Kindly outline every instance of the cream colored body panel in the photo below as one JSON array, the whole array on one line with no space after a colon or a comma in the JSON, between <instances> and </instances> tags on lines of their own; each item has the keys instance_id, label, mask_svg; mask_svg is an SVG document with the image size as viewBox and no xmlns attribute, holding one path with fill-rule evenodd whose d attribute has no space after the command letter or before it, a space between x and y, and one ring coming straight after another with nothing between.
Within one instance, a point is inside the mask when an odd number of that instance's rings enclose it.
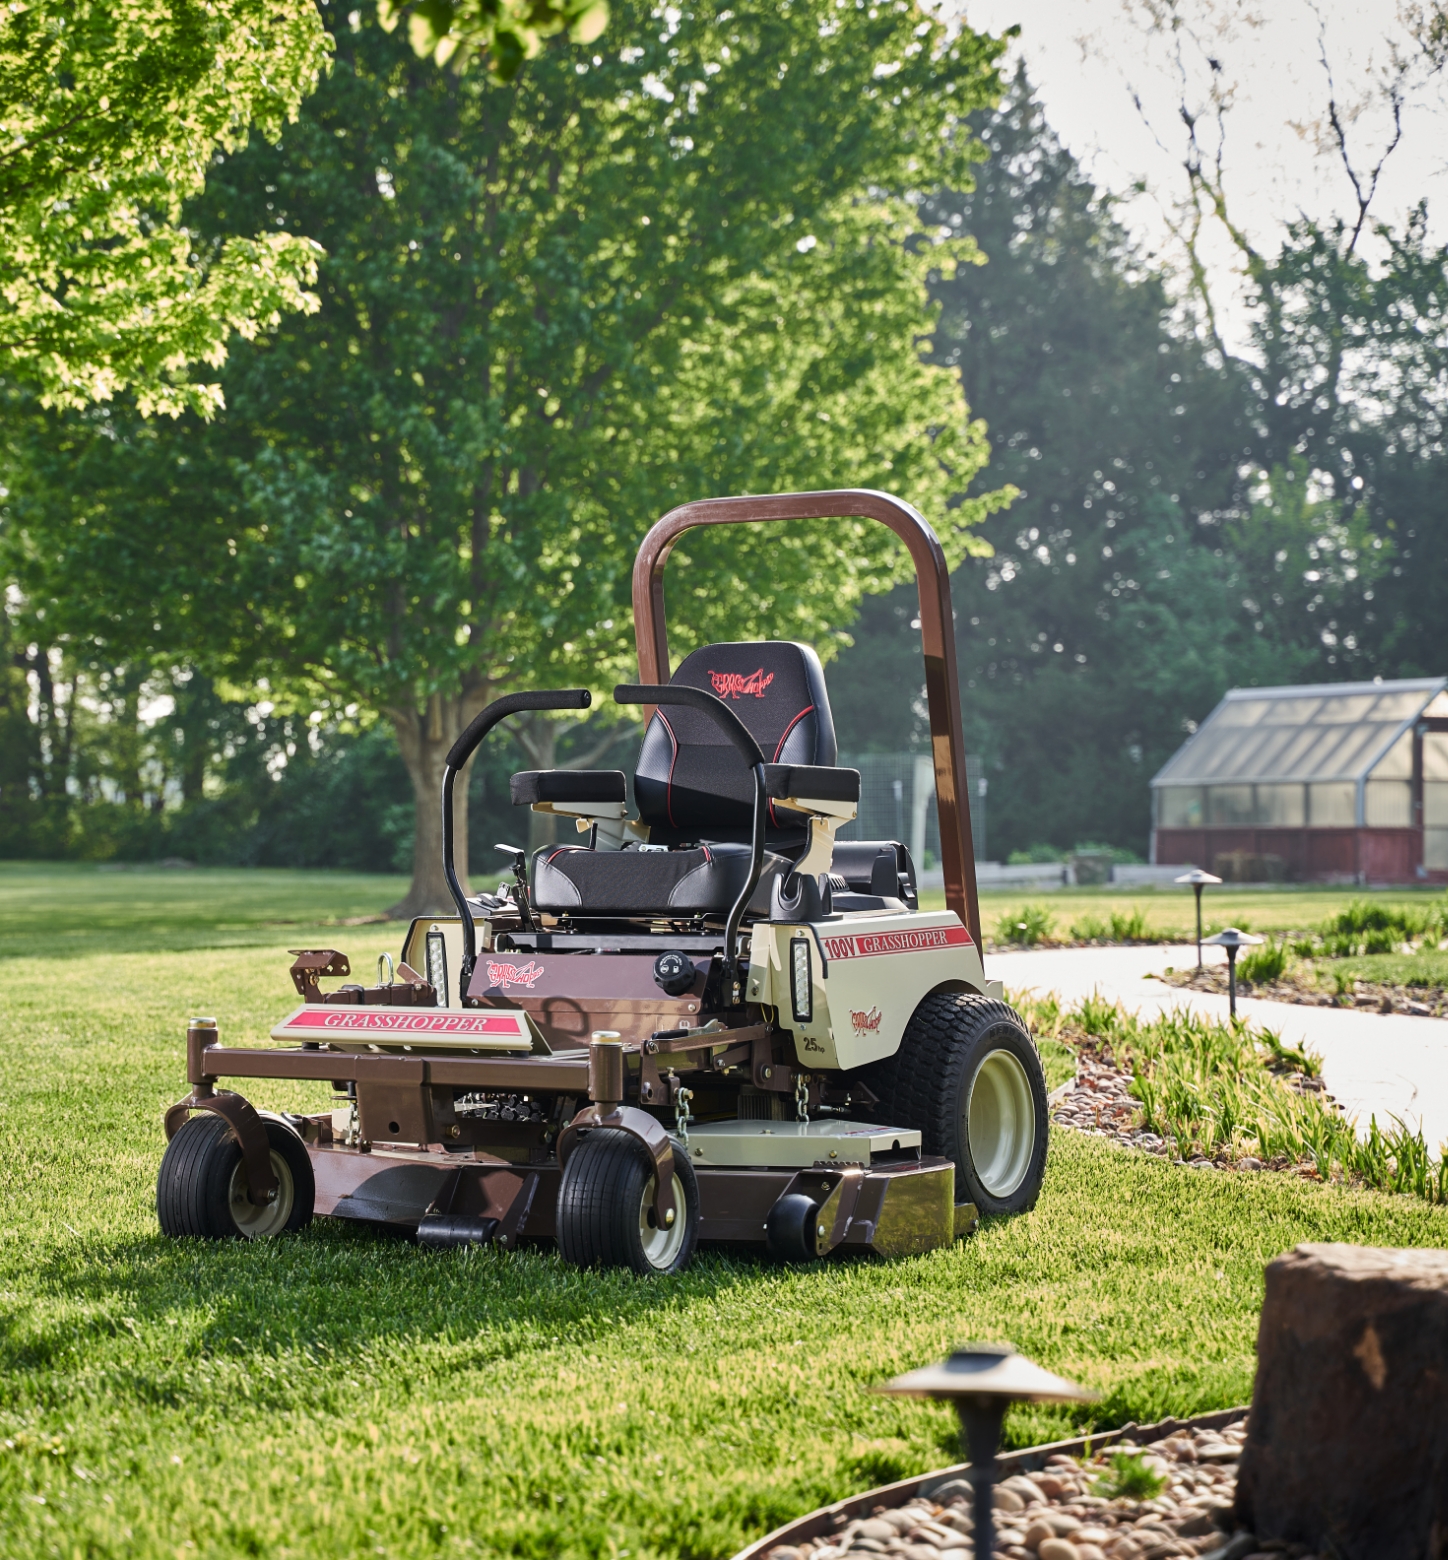
<instances>
[{"instance_id":1,"label":"cream colored body panel","mask_svg":"<svg viewBox=\"0 0 1448 1560\"><path fill-rule=\"evenodd\" d=\"M852 914L807 926L767 923L752 927L748 1000L777 1009L779 1025L793 1032L801 1066L848 1070L888 1057L898 1050L905 1028L922 998L942 987L999 995L999 984L985 980L980 953L957 916L948 911L914 912L873 911ZM801 937L809 939L813 997L810 1021L795 1020L791 992L790 942Z\"/></svg>"},{"instance_id":2,"label":"cream colored body panel","mask_svg":"<svg viewBox=\"0 0 1448 1560\"><path fill-rule=\"evenodd\" d=\"M922 1135L918 1130L879 1126L851 1120L833 1118L809 1121L723 1121L691 1126L689 1134L690 1160L702 1167L757 1167L811 1168L819 1164L873 1164L874 1156L921 1148Z\"/></svg>"}]
</instances>

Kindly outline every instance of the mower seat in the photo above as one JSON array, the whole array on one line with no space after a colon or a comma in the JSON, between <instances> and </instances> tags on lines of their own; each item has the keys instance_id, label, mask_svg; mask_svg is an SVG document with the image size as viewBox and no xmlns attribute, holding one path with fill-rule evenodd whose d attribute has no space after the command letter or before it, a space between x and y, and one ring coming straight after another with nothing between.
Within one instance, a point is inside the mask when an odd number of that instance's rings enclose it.
<instances>
[{"instance_id":1,"label":"mower seat","mask_svg":"<svg viewBox=\"0 0 1448 1560\"><path fill-rule=\"evenodd\" d=\"M730 842L671 850L630 845L619 851L603 852L576 845L546 847L535 855L532 876L533 901L540 910L608 917L656 916L690 918L702 915L724 916L728 912L747 879L751 857L750 846ZM790 869L790 860L766 850L760 881L750 901L750 909L767 912L773 880Z\"/></svg>"},{"instance_id":2,"label":"mower seat","mask_svg":"<svg viewBox=\"0 0 1448 1560\"><path fill-rule=\"evenodd\" d=\"M632 843L621 850L597 850L577 845L548 846L534 855L532 901L543 912L605 917L725 915L748 878L754 794L752 773L707 714L684 706L658 707L645 732L633 783L640 821L648 827L648 846ZM836 741L822 669L812 648L791 642L745 642L707 646L685 658L670 683L703 689L727 701L755 737L766 759L766 850L761 878L748 908L765 914L774 878L787 874L807 843L805 815L777 803L789 796L858 802L859 772L835 768ZM536 804L551 797L596 807L617 801L622 777L615 772L551 772L515 775L512 786L513 802ZM903 846L850 842L849 874L878 895L889 884L893 896L900 893L895 872L886 873L882 853L901 853L912 889L913 878Z\"/></svg>"}]
</instances>

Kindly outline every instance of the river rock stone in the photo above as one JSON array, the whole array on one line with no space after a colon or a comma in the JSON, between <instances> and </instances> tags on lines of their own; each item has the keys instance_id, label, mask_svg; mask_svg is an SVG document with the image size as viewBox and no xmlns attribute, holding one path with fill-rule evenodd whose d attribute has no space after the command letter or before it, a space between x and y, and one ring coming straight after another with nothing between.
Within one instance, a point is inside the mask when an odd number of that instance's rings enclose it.
<instances>
[{"instance_id":1,"label":"river rock stone","mask_svg":"<svg viewBox=\"0 0 1448 1560\"><path fill-rule=\"evenodd\" d=\"M1448 1560L1448 1251L1369 1248L1338 1244L1302 1245L1268 1265L1258 1341L1258 1373L1236 1492L1237 1519L1263 1541L1276 1539L1356 1560Z\"/></svg>"}]
</instances>

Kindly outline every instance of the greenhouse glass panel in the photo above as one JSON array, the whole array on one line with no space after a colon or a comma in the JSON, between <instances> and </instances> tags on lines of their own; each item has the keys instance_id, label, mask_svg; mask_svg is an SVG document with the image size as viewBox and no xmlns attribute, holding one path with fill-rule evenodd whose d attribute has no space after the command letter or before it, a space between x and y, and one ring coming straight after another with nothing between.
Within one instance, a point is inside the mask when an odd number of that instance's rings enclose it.
<instances>
[{"instance_id":1,"label":"greenhouse glass panel","mask_svg":"<svg viewBox=\"0 0 1448 1560\"><path fill-rule=\"evenodd\" d=\"M1423 773L1425 781L1448 781L1448 733L1429 733L1423 737Z\"/></svg>"},{"instance_id":2,"label":"greenhouse glass panel","mask_svg":"<svg viewBox=\"0 0 1448 1560\"><path fill-rule=\"evenodd\" d=\"M1202 790L1198 787L1162 787L1159 792L1158 827L1200 827L1204 821Z\"/></svg>"},{"instance_id":3,"label":"greenhouse glass panel","mask_svg":"<svg viewBox=\"0 0 1448 1560\"><path fill-rule=\"evenodd\" d=\"M1424 867L1430 871L1448 871L1448 828L1424 830Z\"/></svg>"},{"instance_id":4,"label":"greenhouse glass panel","mask_svg":"<svg viewBox=\"0 0 1448 1560\"><path fill-rule=\"evenodd\" d=\"M1305 787L1299 784L1281 785L1264 784L1256 787L1255 822L1264 827L1302 827L1305 822Z\"/></svg>"},{"instance_id":5,"label":"greenhouse glass panel","mask_svg":"<svg viewBox=\"0 0 1448 1560\"><path fill-rule=\"evenodd\" d=\"M1335 826L1353 826L1356 822L1356 787L1352 782L1315 783L1309 787L1309 824L1314 827Z\"/></svg>"},{"instance_id":6,"label":"greenhouse glass panel","mask_svg":"<svg viewBox=\"0 0 1448 1560\"><path fill-rule=\"evenodd\" d=\"M1426 828L1448 828L1448 783L1440 781L1426 781L1423 790L1424 814L1423 822Z\"/></svg>"},{"instance_id":7,"label":"greenhouse glass panel","mask_svg":"<svg viewBox=\"0 0 1448 1560\"><path fill-rule=\"evenodd\" d=\"M1368 827L1409 827L1412 820L1412 788L1410 780L1368 780L1365 789L1365 822Z\"/></svg>"},{"instance_id":8,"label":"greenhouse glass panel","mask_svg":"<svg viewBox=\"0 0 1448 1560\"><path fill-rule=\"evenodd\" d=\"M1401 736L1372 770L1373 781L1393 779L1411 780L1413 771L1413 737L1410 730Z\"/></svg>"},{"instance_id":9,"label":"greenhouse glass panel","mask_svg":"<svg viewBox=\"0 0 1448 1560\"><path fill-rule=\"evenodd\" d=\"M1253 788L1249 785L1218 786L1208 787L1207 794L1208 821L1216 826L1248 825L1253 824Z\"/></svg>"}]
</instances>

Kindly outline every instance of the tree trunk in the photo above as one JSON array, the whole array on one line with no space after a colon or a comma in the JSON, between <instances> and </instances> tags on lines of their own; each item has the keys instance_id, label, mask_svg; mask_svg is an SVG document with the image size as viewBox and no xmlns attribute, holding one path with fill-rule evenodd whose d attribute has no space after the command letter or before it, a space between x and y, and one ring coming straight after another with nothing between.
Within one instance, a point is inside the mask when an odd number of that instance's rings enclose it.
<instances>
[{"instance_id":1,"label":"tree trunk","mask_svg":"<svg viewBox=\"0 0 1448 1560\"><path fill-rule=\"evenodd\" d=\"M446 754L483 702L476 697L444 697L434 693L423 711L412 708L389 710L399 749L413 786L416 805L412 881L406 896L386 912L390 919L404 920L422 916L454 913L454 904L443 872L441 790ZM468 889L467 784L472 767L471 760L458 776L454 789L454 860L460 883Z\"/></svg>"},{"instance_id":2,"label":"tree trunk","mask_svg":"<svg viewBox=\"0 0 1448 1560\"><path fill-rule=\"evenodd\" d=\"M548 770L556 767L556 742L558 723L541 712L517 719L512 728L512 734L525 753L531 767L538 770ZM555 815L529 811L528 819L528 849L531 856L534 851L557 842L557 819Z\"/></svg>"}]
</instances>

